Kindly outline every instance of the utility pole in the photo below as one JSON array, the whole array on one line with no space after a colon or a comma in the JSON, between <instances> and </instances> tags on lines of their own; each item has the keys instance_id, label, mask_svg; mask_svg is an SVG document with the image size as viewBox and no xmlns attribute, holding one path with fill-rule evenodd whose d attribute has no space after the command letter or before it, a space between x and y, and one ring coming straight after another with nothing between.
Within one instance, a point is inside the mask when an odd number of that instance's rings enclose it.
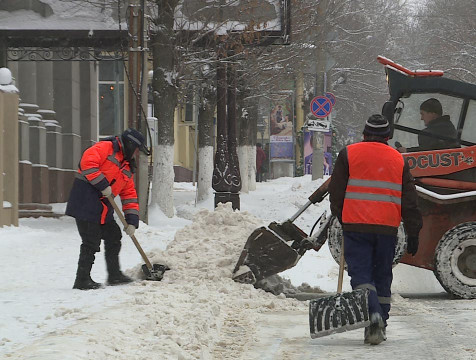
<instances>
[{"instance_id":1,"label":"utility pole","mask_svg":"<svg viewBox=\"0 0 476 360\"><path fill-rule=\"evenodd\" d=\"M197 163L199 147L198 145L199 133L198 125L199 113L199 106L201 90L200 92L198 91L202 88L196 82L193 86L193 105L192 107L193 121L195 125L194 138L195 138L194 143L194 148L193 171L193 177L192 181L194 186L197 179Z\"/></svg>"},{"instance_id":2,"label":"utility pole","mask_svg":"<svg viewBox=\"0 0 476 360\"><path fill-rule=\"evenodd\" d=\"M296 83L296 132L302 131L300 136L303 141L303 137L304 138L302 130L303 130L305 112L304 114L303 104L304 96L303 91L304 87L303 80L303 74L304 73L300 72L297 74ZM297 141L296 143L295 150L296 158L295 162L297 166L302 163L303 165L303 176L304 174L304 159L303 152L302 141Z\"/></svg>"},{"instance_id":3,"label":"utility pole","mask_svg":"<svg viewBox=\"0 0 476 360\"><path fill-rule=\"evenodd\" d=\"M128 72L129 76L128 87L128 126L138 130L148 139L147 122L147 114L143 113L147 110L147 82L146 69L147 53L145 17L145 0L128 0L129 20L129 31ZM137 190L140 210L139 219L147 223L147 209L149 185L148 157L140 152L138 156L137 170L135 176Z\"/></svg>"},{"instance_id":4,"label":"utility pole","mask_svg":"<svg viewBox=\"0 0 476 360\"><path fill-rule=\"evenodd\" d=\"M314 131L312 138L313 153L312 158L312 181L323 177L324 160L324 134L320 132ZM316 68L315 96L321 96L325 94L326 90L326 55L323 44L325 40L321 38L321 44L318 48ZM320 0L318 6L318 13L321 25L326 23L325 18L328 0Z\"/></svg>"}]
</instances>

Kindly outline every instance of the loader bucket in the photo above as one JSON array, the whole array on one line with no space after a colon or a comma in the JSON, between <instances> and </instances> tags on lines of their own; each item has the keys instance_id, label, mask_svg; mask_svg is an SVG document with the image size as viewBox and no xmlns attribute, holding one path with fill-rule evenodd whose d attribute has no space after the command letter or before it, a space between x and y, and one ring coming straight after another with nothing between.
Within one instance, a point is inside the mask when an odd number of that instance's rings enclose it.
<instances>
[{"instance_id":1,"label":"loader bucket","mask_svg":"<svg viewBox=\"0 0 476 360\"><path fill-rule=\"evenodd\" d=\"M284 241L288 242L292 241L296 241L296 244L300 243L303 239L307 238L307 234L289 220L282 223L272 222L268 225L268 228L281 237Z\"/></svg>"},{"instance_id":2,"label":"loader bucket","mask_svg":"<svg viewBox=\"0 0 476 360\"><path fill-rule=\"evenodd\" d=\"M236 265L232 276L233 280L243 283L254 284L267 277L271 276L295 266L298 261L305 252L312 248L316 251L318 251L326 239L329 221L325 216L325 211L316 222L322 224L313 239L293 223L296 218L300 215L311 205L321 201L326 197L330 178L328 178L308 199L307 203L303 206L288 220L282 223L271 222L268 227L262 227L256 230L249 236Z\"/></svg>"},{"instance_id":3,"label":"loader bucket","mask_svg":"<svg viewBox=\"0 0 476 360\"><path fill-rule=\"evenodd\" d=\"M248 237L234 270L232 278L237 282L253 284L265 278L283 271L295 266L301 256L298 251L285 241L287 239L300 241L282 229L279 224L273 223L268 227L262 227L257 229ZM305 235L300 229L296 227L295 231L300 231ZM278 232L273 231L272 227L278 231Z\"/></svg>"}]
</instances>

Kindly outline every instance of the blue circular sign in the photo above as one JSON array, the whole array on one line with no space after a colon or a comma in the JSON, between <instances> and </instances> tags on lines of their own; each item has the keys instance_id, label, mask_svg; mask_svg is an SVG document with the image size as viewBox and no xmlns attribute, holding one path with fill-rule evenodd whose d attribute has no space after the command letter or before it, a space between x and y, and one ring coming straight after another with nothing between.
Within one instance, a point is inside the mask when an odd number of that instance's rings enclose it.
<instances>
[{"instance_id":1,"label":"blue circular sign","mask_svg":"<svg viewBox=\"0 0 476 360\"><path fill-rule=\"evenodd\" d=\"M332 100L325 96L318 96L311 100L310 109L312 113L312 114L318 118L324 118L328 116L332 110L333 105L331 101Z\"/></svg>"},{"instance_id":2,"label":"blue circular sign","mask_svg":"<svg viewBox=\"0 0 476 360\"><path fill-rule=\"evenodd\" d=\"M325 96L330 99L331 102L333 106L334 106L336 102L336 98L334 94L330 92L326 92Z\"/></svg>"}]
</instances>

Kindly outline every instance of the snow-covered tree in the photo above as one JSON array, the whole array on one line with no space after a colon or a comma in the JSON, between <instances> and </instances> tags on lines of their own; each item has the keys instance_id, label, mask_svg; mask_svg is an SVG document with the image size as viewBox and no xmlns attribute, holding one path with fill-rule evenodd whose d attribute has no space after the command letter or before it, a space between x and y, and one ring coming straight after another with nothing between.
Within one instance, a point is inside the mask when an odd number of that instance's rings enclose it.
<instances>
[{"instance_id":1,"label":"snow-covered tree","mask_svg":"<svg viewBox=\"0 0 476 360\"><path fill-rule=\"evenodd\" d=\"M412 37L416 39L415 46L409 53L409 57L430 68L437 68L445 71L445 75L470 82L476 82L476 71L474 65L476 61L476 2L472 0L461 0L457 1L443 0L426 0L418 9L415 14L415 25L413 29Z\"/></svg>"}]
</instances>

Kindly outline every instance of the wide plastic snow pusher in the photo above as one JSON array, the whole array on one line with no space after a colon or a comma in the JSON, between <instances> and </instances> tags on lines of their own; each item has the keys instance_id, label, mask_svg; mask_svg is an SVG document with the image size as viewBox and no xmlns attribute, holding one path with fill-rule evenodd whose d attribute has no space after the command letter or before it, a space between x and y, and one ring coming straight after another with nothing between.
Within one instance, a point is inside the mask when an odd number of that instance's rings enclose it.
<instances>
[{"instance_id":1,"label":"wide plastic snow pusher","mask_svg":"<svg viewBox=\"0 0 476 360\"><path fill-rule=\"evenodd\" d=\"M327 196L330 177L309 197L309 201L294 215L288 220L280 224L275 222L270 223L267 227L262 227L257 229L248 237L234 270L232 278L237 282L253 284L265 278L283 271L295 266L298 261L306 251L312 248L318 251L327 239L327 231L331 217L326 217L325 211L315 224L320 223L318 231L314 235L309 236L293 223L310 205L320 202Z\"/></svg>"},{"instance_id":2,"label":"wide plastic snow pusher","mask_svg":"<svg viewBox=\"0 0 476 360\"><path fill-rule=\"evenodd\" d=\"M339 264L339 274L338 279L337 294L328 297L312 300L309 302L309 316L310 334L311 338L321 337L332 334L360 328L370 325L368 303L369 289L358 289L351 292L342 293L342 289L344 266L344 240L342 240L341 254Z\"/></svg>"}]
</instances>

